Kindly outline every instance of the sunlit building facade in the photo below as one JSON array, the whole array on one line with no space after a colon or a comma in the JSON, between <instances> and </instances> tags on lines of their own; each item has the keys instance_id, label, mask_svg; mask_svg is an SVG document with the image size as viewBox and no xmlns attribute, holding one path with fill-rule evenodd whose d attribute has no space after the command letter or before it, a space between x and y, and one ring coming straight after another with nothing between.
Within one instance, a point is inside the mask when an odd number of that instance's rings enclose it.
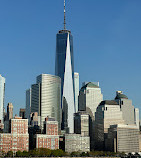
<instances>
[{"instance_id":1,"label":"sunlit building facade","mask_svg":"<svg viewBox=\"0 0 141 158\"><path fill-rule=\"evenodd\" d=\"M76 112L78 112L78 103L79 89L79 73L75 72L74 75L74 80L75 94L75 104Z\"/></svg>"},{"instance_id":2,"label":"sunlit building facade","mask_svg":"<svg viewBox=\"0 0 141 158\"><path fill-rule=\"evenodd\" d=\"M31 101L31 112L37 112L39 117L39 120L38 125L42 127L40 128L43 129L44 123L44 121L47 116L55 118L58 122L58 127L60 131L61 127L61 81L60 77L48 74L42 74L38 76L37 75L37 79L36 84L32 85L31 90L32 90Z\"/></svg>"},{"instance_id":3,"label":"sunlit building facade","mask_svg":"<svg viewBox=\"0 0 141 158\"><path fill-rule=\"evenodd\" d=\"M0 119L2 124L3 122L4 114L3 116L4 108L4 103L5 89L5 78L0 75Z\"/></svg>"},{"instance_id":4,"label":"sunlit building facade","mask_svg":"<svg viewBox=\"0 0 141 158\"><path fill-rule=\"evenodd\" d=\"M61 79L61 93L62 105L62 109L63 115L62 113L63 118L62 123L62 129L63 129L71 133L75 132L74 131L73 115L75 112L75 106L74 95L75 97L74 88L74 68L73 49L73 36L72 36L70 31L66 30L60 30L56 37L56 56L55 71L55 75L60 77Z\"/></svg>"}]
</instances>

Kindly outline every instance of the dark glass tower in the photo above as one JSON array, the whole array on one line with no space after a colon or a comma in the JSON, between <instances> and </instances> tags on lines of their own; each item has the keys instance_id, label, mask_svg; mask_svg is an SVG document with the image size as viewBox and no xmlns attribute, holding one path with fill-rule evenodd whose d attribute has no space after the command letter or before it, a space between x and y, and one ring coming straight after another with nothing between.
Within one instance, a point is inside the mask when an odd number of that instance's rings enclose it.
<instances>
[{"instance_id":1,"label":"dark glass tower","mask_svg":"<svg viewBox=\"0 0 141 158\"><path fill-rule=\"evenodd\" d=\"M60 31L59 32L56 37L56 60L55 71L55 75L60 77L61 79L61 87L62 105L62 129L65 129L67 133L68 132L72 133L74 132L73 127L74 129L73 120L73 115L75 112L74 93L74 67L73 48L73 36L72 36L70 31L65 29Z\"/></svg>"}]
</instances>

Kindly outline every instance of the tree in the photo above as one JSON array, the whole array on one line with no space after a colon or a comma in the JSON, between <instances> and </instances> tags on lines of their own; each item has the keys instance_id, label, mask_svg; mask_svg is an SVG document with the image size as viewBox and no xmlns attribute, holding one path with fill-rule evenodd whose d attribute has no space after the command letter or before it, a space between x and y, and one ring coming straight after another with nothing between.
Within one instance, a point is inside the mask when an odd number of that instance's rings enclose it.
<instances>
[{"instance_id":1,"label":"tree","mask_svg":"<svg viewBox=\"0 0 141 158\"><path fill-rule=\"evenodd\" d=\"M21 151L17 151L16 153L16 157L22 157L22 152Z\"/></svg>"},{"instance_id":2,"label":"tree","mask_svg":"<svg viewBox=\"0 0 141 158\"><path fill-rule=\"evenodd\" d=\"M89 157L89 153L87 152L88 153L83 152L79 155L82 157Z\"/></svg>"},{"instance_id":3,"label":"tree","mask_svg":"<svg viewBox=\"0 0 141 158\"><path fill-rule=\"evenodd\" d=\"M80 153L78 152L72 152L71 155L73 157L79 157L80 155Z\"/></svg>"},{"instance_id":4,"label":"tree","mask_svg":"<svg viewBox=\"0 0 141 158\"><path fill-rule=\"evenodd\" d=\"M64 151L60 149L56 149L58 150L52 150L52 151L51 155L57 157L61 157L65 155Z\"/></svg>"},{"instance_id":5,"label":"tree","mask_svg":"<svg viewBox=\"0 0 141 158\"><path fill-rule=\"evenodd\" d=\"M5 156L9 157L13 157L13 152L12 151L8 151L7 155Z\"/></svg>"},{"instance_id":6,"label":"tree","mask_svg":"<svg viewBox=\"0 0 141 158\"><path fill-rule=\"evenodd\" d=\"M29 152L25 151L23 151L22 154L23 157L29 157Z\"/></svg>"}]
</instances>

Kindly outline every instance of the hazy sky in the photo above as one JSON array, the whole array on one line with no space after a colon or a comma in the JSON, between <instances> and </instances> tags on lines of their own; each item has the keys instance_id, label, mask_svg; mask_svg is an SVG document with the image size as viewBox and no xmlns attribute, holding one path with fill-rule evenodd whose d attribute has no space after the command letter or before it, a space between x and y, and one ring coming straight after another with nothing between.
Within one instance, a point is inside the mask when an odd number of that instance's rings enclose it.
<instances>
[{"instance_id":1,"label":"hazy sky","mask_svg":"<svg viewBox=\"0 0 141 158\"><path fill-rule=\"evenodd\" d=\"M129 98L133 100L133 106L141 108L141 0L66 0L66 15L67 29L70 29L74 38L74 51L75 71L80 73L80 84L84 81L99 81L101 89L105 99L114 99L116 90L122 90ZM0 74L6 78L5 107L8 102L12 102L14 106L14 113L19 113L19 108L25 107L25 93L26 89L30 88L30 85L36 83L36 76L42 73L54 74L55 65L56 33L61 29L63 29L63 0L0 0Z\"/></svg>"}]
</instances>

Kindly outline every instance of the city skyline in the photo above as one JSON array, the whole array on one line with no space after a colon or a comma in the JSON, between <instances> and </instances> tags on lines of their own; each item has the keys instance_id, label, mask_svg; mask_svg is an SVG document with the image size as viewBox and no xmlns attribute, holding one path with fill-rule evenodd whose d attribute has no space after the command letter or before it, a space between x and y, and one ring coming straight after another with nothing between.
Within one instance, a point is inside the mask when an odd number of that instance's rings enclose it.
<instances>
[{"instance_id":1,"label":"city skyline","mask_svg":"<svg viewBox=\"0 0 141 158\"><path fill-rule=\"evenodd\" d=\"M84 2L78 5L80 1L76 2L72 1L72 3L68 2L67 5L68 9L66 23L67 21L67 28L72 31L74 38L74 50L75 66L74 71L80 73L80 84L84 81L99 81L102 92L105 99L114 99L116 89L117 90L122 90L129 98L133 100L133 106L140 108L140 85L141 75L140 71L141 65L140 61L141 55L140 51L141 47L140 45L141 39L139 16L141 12L139 9L139 5L141 2L137 0L136 3L132 1L124 2L119 1L113 2L109 0L107 5L104 1L100 1L104 4L102 5L97 1L88 3ZM50 1L46 2L43 0L38 7L39 2L36 1L32 7L32 2L18 2L18 1L6 3L7 2L2 2L0 14L5 16L0 17L2 24L0 27L2 36L1 35L0 41L1 45L0 52L3 56L3 60L0 64L0 74L6 78L5 109L8 102L12 102L14 106L14 111L17 115L20 107L25 107L25 92L35 80L34 78L41 73L54 74L55 44L55 36L58 31L63 28L63 13L62 8L63 0L58 2L56 1L57 6L54 6L54 3ZM35 10L39 7L44 9L42 11L39 15L39 10ZM86 16L81 10L86 9ZM6 5L9 10L4 11ZM111 11L106 11L108 6ZM95 8L102 6L100 10ZM76 6L81 7L78 11ZM24 6L27 12L25 15ZM58 5L57 11L54 11ZM52 7L54 12L55 13L52 14ZM88 14L90 18L86 18ZM52 15L49 18L48 14ZM114 13L112 16L110 12ZM18 4L15 7L14 4ZM21 13L18 16L17 13ZM83 21L87 21L84 24ZM33 57L35 61L32 61ZM52 21L53 17L55 20ZM31 6L33 11L31 11Z\"/></svg>"}]
</instances>

